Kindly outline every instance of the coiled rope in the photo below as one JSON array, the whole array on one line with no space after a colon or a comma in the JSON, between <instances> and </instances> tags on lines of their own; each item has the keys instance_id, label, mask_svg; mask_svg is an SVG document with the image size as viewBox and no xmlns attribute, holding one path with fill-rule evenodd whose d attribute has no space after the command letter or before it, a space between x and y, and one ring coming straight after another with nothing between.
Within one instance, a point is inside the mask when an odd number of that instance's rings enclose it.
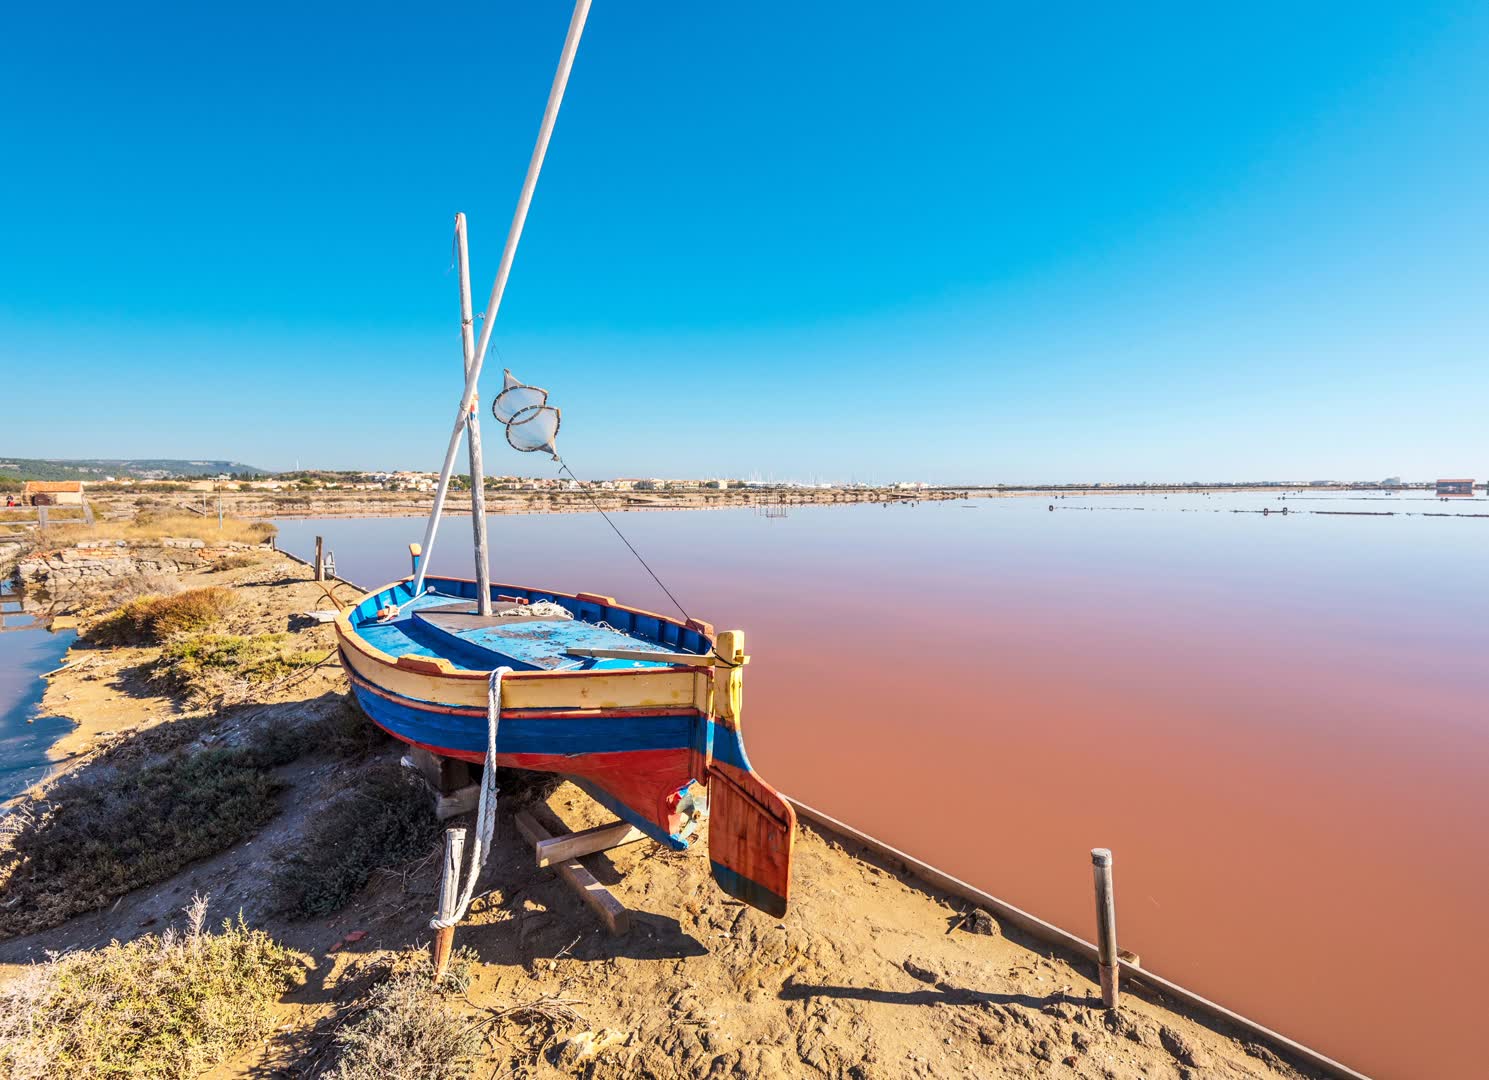
<instances>
[{"instance_id":1,"label":"coiled rope","mask_svg":"<svg viewBox=\"0 0 1489 1080\"><path fill-rule=\"evenodd\" d=\"M501 687L503 675L511 671L510 667L503 666L492 671L488 683L488 743L479 797L475 837L468 858L466 879L454 911L447 921L436 917L430 920L430 929L439 930L454 926L463 919L473 898L477 881L487 860L493 836L499 788L496 782L496 764L497 740L501 707Z\"/></svg>"}]
</instances>

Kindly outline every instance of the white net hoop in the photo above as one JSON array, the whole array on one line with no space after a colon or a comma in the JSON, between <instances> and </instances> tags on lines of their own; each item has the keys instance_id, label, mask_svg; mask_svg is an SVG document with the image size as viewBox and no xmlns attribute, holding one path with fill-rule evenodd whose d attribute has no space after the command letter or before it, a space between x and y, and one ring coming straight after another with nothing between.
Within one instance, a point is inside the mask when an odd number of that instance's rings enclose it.
<instances>
[{"instance_id":1,"label":"white net hoop","mask_svg":"<svg viewBox=\"0 0 1489 1080\"><path fill-rule=\"evenodd\" d=\"M508 369L504 374L504 388L492 403L492 415L504 425L508 444L520 452L547 452L557 461L556 438L561 422L560 409L547 405L548 393L544 389L523 384Z\"/></svg>"}]
</instances>

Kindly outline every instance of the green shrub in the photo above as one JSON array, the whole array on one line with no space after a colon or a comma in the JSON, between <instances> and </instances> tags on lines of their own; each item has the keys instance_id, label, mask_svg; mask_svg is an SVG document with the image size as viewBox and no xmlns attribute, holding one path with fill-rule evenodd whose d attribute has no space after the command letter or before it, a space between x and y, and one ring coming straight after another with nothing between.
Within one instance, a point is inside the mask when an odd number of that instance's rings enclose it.
<instances>
[{"instance_id":1,"label":"green shrub","mask_svg":"<svg viewBox=\"0 0 1489 1080\"><path fill-rule=\"evenodd\" d=\"M92 625L87 632L88 639L103 644L134 645L163 642L179 635L207 630L221 620L237 602L232 590L219 586L211 586L168 595L147 596L132 600Z\"/></svg>"},{"instance_id":2,"label":"green shrub","mask_svg":"<svg viewBox=\"0 0 1489 1080\"><path fill-rule=\"evenodd\" d=\"M335 798L294 850L285 852L273 878L283 908L295 917L319 916L339 910L364 886L375 870L396 865L427 853L440 833L427 791L418 777L399 765L378 765L363 773L352 786Z\"/></svg>"},{"instance_id":3,"label":"green shrub","mask_svg":"<svg viewBox=\"0 0 1489 1080\"><path fill-rule=\"evenodd\" d=\"M203 633L175 639L167 644L161 655L159 676L196 699L207 699L224 694L243 683L268 683L307 667L313 667L327 659L327 654L289 648L292 636L286 633L270 633L246 636Z\"/></svg>"},{"instance_id":4,"label":"green shrub","mask_svg":"<svg viewBox=\"0 0 1489 1080\"><path fill-rule=\"evenodd\" d=\"M0 907L0 937L56 926L76 914L103 907L135 888L164 880L192 861L217 853L256 831L275 814L280 782L263 771L266 763L258 750L245 747L175 754L160 763L119 771L102 779L63 781L50 791L46 802L25 804L31 823L12 829L0 851L0 888L8 902Z\"/></svg>"},{"instance_id":5,"label":"green shrub","mask_svg":"<svg viewBox=\"0 0 1489 1080\"><path fill-rule=\"evenodd\" d=\"M288 952L262 932L249 929L242 921L225 921L219 934L204 931L206 900L198 896L188 910L191 918L186 932L142 937L128 943L55 955L0 988L0 1071L15 1080L146 1078L185 1080L263 1038L272 1029L274 1004L295 981L298 965Z\"/></svg>"}]
</instances>

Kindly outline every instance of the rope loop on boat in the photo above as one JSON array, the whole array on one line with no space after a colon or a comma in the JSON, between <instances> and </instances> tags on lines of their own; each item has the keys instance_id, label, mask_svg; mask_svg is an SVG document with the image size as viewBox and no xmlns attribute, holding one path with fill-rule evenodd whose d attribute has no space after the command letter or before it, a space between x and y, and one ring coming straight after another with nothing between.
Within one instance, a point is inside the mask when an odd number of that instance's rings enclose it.
<instances>
[{"instance_id":1,"label":"rope loop on boat","mask_svg":"<svg viewBox=\"0 0 1489 1080\"><path fill-rule=\"evenodd\" d=\"M475 893L475 886L487 860L493 836L499 788L496 782L496 750L501 708L501 687L503 675L511 671L510 667L503 666L492 671L488 683L488 742L479 797L475 835L468 859L466 879L454 911L448 921L434 917L430 922L431 929L438 930L457 925L464 917Z\"/></svg>"}]
</instances>

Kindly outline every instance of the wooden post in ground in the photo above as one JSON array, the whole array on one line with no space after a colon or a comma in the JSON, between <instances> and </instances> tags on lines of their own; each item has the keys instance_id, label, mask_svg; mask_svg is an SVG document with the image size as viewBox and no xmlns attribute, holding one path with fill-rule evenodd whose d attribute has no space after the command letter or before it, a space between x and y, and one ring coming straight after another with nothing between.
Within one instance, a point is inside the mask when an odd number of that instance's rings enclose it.
<instances>
[{"instance_id":1,"label":"wooden post in ground","mask_svg":"<svg viewBox=\"0 0 1489 1080\"><path fill-rule=\"evenodd\" d=\"M1103 1004L1107 1009L1116 1009L1119 1003L1118 975L1119 971L1112 875L1112 852L1108 849L1099 848L1091 850L1096 899L1098 960Z\"/></svg>"},{"instance_id":2,"label":"wooden post in ground","mask_svg":"<svg viewBox=\"0 0 1489 1080\"><path fill-rule=\"evenodd\" d=\"M444 860L441 878L437 919L443 922L454 920L460 889L460 876L466 832L462 827L445 830ZM437 986L444 977L452 950L454 925L436 929L433 947L434 982Z\"/></svg>"},{"instance_id":3,"label":"wooden post in ground","mask_svg":"<svg viewBox=\"0 0 1489 1080\"><path fill-rule=\"evenodd\" d=\"M323 544L323 537L315 536L315 551L313 567L314 571L314 580L320 582L325 580L325 574Z\"/></svg>"}]
</instances>

